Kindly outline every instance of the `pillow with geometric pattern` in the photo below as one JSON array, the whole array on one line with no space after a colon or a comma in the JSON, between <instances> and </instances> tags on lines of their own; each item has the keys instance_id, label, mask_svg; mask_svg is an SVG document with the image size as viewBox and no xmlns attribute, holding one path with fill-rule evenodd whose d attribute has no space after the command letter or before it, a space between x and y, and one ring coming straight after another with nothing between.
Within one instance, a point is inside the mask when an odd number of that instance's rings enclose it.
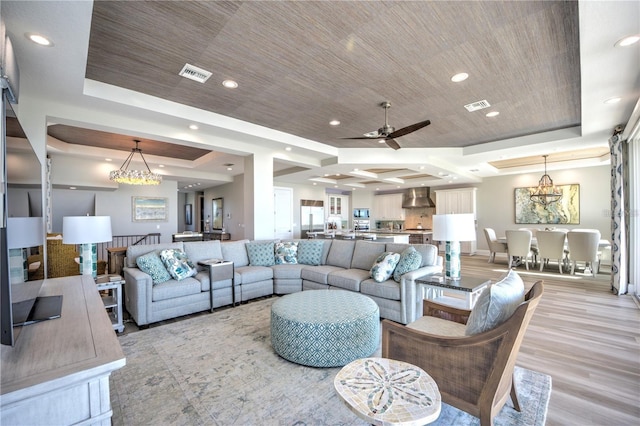
<instances>
[{"instance_id":1,"label":"pillow with geometric pattern","mask_svg":"<svg viewBox=\"0 0 640 426\"><path fill-rule=\"evenodd\" d=\"M324 240L315 240L303 240L298 242L297 260L299 264L313 265L316 266L321 264L324 247Z\"/></svg>"},{"instance_id":2,"label":"pillow with geometric pattern","mask_svg":"<svg viewBox=\"0 0 640 426\"><path fill-rule=\"evenodd\" d=\"M400 282L401 276L408 272L414 271L419 268L422 262L422 254L416 250L413 246L410 246L401 253L399 261L393 273L393 277L396 282Z\"/></svg>"},{"instance_id":3,"label":"pillow with geometric pattern","mask_svg":"<svg viewBox=\"0 0 640 426\"><path fill-rule=\"evenodd\" d=\"M275 257L274 242L254 242L252 243L246 243L246 247L250 265L253 266L271 266L275 264Z\"/></svg>"},{"instance_id":4,"label":"pillow with geometric pattern","mask_svg":"<svg viewBox=\"0 0 640 426\"><path fill-rule=\"evenodd\" d=\"M194 264L190 261L185 253L179 249L165 249L160 252L160 258L171 276L178 281L188 277L191 277L197 274L197 269Z\"/></svg>"},{"instance_id":5,"label":"pillow with geometric pattern","mask_svg":"<svg viewBox=\"0 0 640 426\"><path fill-rule=\"evenodd\" d=\"M159 256L154 250L144 255L137 257L136 262L139 269L151 276L153 285L165 282L171 279L171 276L164 265Z\"/></svg>"}]
</instances>

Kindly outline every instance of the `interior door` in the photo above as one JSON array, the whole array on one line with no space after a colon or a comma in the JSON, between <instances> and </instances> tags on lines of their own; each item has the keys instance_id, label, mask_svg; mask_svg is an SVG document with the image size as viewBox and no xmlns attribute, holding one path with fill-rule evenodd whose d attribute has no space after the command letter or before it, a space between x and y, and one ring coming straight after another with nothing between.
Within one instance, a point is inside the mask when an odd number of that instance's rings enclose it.
<instances>
[{"instance_id":1,"label":"interior door","mask_svg":"<svg viewBox=\"0 0 640 426\"><path fill-rule=\"evenodd\" d=\"M283 240L293 238L293 192L292 188L274 187L274 224L275 222L274 238Z\"/></svg>"}]
</instances>

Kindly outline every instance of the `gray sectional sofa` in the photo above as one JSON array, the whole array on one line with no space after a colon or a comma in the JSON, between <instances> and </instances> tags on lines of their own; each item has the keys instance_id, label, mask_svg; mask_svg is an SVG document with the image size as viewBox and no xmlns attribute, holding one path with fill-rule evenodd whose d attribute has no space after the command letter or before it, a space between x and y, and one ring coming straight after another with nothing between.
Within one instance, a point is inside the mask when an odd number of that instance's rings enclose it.
<instances>
[{"instance_id":1,"label":"gray sectional sofa","mask_svg":"<svg viewBox=\"0 0 640 426\"><path fill-rule=\"evenodd\" d=\"M442 272L442 257L438 256L437 247L429 244L416 244L412 245L422 256L422 262L419 268L401 276L399 283L391 279L381 282L373 281L369 272L377 257L385 251L402 253L410 244L385 243L357 240L322 240L322 253L317 258L317 264L295 264L251 265L248 250L260 243L247 240L225 242L215 241L180 242L128 247L123 271L125 280L125 307L139 326L176 317L232 304L232 279L210 282L208 268L199 266L197 275L177 281L173 279L153 285L151 276L137 268L137 258L150 252L171 248L183 250L194 264L201 260L220 259L233 261L235 268L234 292L236 302L243 302L253 299L274 294L279 295L308 290L336 288L357 292L368 296L378 304L381 317L405 324L412 322L421 315L422 306L418 298L415 280L421 277ZM213 289L213 306L210 306L209 290L211 284ZM297 240L302 246L306 240Z\"/></svg>"}]
</instances>

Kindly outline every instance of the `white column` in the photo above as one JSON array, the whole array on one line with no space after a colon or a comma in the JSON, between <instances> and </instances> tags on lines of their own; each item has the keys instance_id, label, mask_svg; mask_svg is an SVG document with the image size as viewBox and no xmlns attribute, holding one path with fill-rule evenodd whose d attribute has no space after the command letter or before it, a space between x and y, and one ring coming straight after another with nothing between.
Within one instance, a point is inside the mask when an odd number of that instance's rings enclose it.
<instances>
[{"instance_id":1,"label":"white column","mask_svg":"<svg viewBox=\"0 0 640 426\"><path fill-rule=\"evenodd\" d=\"M245 157L244 168L244 220L245 226L244 233L245 237L252 240L273 239L275 234L273 184L273 156L268 153L263 153L259 154L255 154Z\"/></svg>"}]
</instances>

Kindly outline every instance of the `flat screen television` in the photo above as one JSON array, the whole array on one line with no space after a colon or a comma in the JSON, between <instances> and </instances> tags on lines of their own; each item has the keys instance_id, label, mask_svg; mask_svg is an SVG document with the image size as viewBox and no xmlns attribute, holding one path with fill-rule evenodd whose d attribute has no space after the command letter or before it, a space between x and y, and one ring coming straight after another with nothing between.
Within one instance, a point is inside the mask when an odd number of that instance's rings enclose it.
<instances>
[{"instance_id":1,"label":"flat screen television","mask_svg":"<svg viewBox=\"0 0 640 426\"><path fill-rule=\"evenodd\" d=\"M54 317L60 313L55 306L62 302L59 298L43 299L37 297L43 281L40 279L11 286L9 249L7 235L10 231L8 217L42 216L41 202L36 204L34 212L32 204L28 200L29 192L34 199L42 196L41 164L16 117L6 95L6 90L3 90L1 101L0 140L0 162L2 166L0 207L2 211L0 222L0 343L4 345L14 345L21 329L20 325L26 325L34 320L33 313L42 317ZM54 312L49 311L53 304ZM44 269L44 257L41 262Z\"/></svg>"}]
</instances>

